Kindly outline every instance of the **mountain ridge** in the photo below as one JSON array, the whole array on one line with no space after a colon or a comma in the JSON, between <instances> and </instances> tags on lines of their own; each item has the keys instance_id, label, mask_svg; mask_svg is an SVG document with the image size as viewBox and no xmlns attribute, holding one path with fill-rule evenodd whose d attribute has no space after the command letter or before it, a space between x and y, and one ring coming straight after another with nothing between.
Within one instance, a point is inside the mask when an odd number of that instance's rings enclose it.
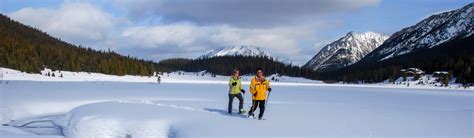
<instances>
[{"instance_id":1,"label":"mountain ridge","mask_svg":"<svg viewBox=\"0 0 474 138\"><path fill-rule=\"evenodd\" d=\"M224 56L258 56L271 57L271 55L270 54L259 47L255 46L247 45L241 45L237 46L231 46L222 48L214 49L210 51L205 54L201 55L198 59L203 58L208 58Z\"/></svg>"},{"instance_id":2,"label":"mountain ridge","mask_svg":"<svg viewBox=\"0 0 474 138\"><path fill-rule=\"evenodd\" d=\"M385 41L389 37L374 32L370 32L356 33L352 31L335 41L330 43L325 46L311 59L302 67L314 70L330 70L340 68L354 63L358 61Z\"/></svg>"},{"instance_id":3,"label":"mountain ridge","mask_svg":"<svg viewBox=\"0 0 474 138\"><path fill-rule=\"evenodd\" d=\"M461 8L440 13L432 15L426 18L414 25L404 28L399 31L395 33L380 46L366 56L363 60L378 61L384 60L411 52L421 48L431 48L439 45L445 42L456 39L456 38L467 37L473 34L473 28L471 22L472 15L474 7L474 2Z\"/></svg>"}]
</instances>

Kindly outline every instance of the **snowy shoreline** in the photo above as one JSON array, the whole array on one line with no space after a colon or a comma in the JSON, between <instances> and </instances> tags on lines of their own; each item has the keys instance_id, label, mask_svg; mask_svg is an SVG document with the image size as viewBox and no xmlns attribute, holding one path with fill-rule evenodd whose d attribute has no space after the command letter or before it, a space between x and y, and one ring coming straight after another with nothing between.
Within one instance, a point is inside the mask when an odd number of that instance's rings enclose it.
<instances>
[{"instance_id":1,"label":"snowy shoreline","mask_svg":"<svg viewBox=\"0 0 474 138\"><path fill-rule=\"evenodd\" d=\"M120 76L97 73L81 72L59 71L54 71L47 69L41 71L41 74L35 74L27 73L11 69L0 67L0 81L28 81L51 82L98 82L96 83L105 82L119 82L142 83L158 83L157 77L145 76L134 76L130 75ZM270 81L273 86L302 86L325 87L350 87L373 88L386 88L409 89L422 89L435 90L439 89L446 90L474 90L473 88L463 88L458 84L451 84L454 86L444 87L426 86L414 85L415 82L406 82L412 84L411 86L391 84L387 82L370 84L354 84L332 83L327 83L317 80L311 80L303 78L290 77L286 76L271 75L266 77L269 79L276 78L278 82L271 80ZM160 75L161 83L188 84L217 84L226 85L228 82L228 76L215 75L213 78L212 75L203 71L201 72L182 72L178 72L164 73ZM242 84L249 85L252 76L245 75L247 76L242 76ZM47 76L55 73L55 77Z\"/></svg>"}]
</instances>

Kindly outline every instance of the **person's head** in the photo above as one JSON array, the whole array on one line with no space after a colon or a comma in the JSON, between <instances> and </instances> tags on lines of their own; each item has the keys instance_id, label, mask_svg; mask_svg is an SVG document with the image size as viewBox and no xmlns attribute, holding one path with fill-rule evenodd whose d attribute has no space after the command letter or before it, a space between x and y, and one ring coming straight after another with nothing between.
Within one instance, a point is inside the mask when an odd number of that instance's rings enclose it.
<instances>
[{"instance_id":1,"label":"person's head","mask_svg":"<svg viewBox=\"0 0 474 138\"><path fill-rule=\"evenodd\" d=\"M263 78L263 70L260 66L259 68L257 68L256 72L257 76L261 78L262 76Z\"/></svg>"},{"instance_id":2,"label":"person's head","mask_svg":"<svg viewBox=\"0 0 474 138\"><path fill-rule=\"evenodd\" d=\"M233 72L233 76L237 77L241 74L240 73L238 69L234 69Z\"/></svg>"}]
</instances>

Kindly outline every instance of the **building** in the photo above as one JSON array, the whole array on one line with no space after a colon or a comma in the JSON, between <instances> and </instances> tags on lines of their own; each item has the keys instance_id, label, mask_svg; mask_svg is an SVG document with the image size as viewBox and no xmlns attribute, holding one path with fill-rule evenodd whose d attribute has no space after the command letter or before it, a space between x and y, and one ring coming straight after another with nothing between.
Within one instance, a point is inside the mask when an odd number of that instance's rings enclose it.
<instances>
[{"instance_id":1,"label":"building","mask_svg":"<svg viewBox=\"0 0 474 138\"><path fill-rule=\"evenodd\" d=\"M401 76L406 77L414 77L414 80L418 80L420 77L425 75L425 72L423 70L416 68L409 68L407 69L402 69L400 70Z\"/></svg>"}]
</instances>

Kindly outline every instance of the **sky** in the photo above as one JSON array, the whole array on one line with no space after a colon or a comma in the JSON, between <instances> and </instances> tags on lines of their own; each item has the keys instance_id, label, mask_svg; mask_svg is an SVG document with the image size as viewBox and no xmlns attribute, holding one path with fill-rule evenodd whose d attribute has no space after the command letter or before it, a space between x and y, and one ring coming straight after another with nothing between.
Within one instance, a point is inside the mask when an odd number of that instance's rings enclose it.
<instances>
[{"instance_id":1,"label":"sky","mask_svg":"<svg viewBox=\"0 0 474 138\"><path fill-rule=\"evenodd\" d=\"M101 50L111 49L123 55L129 55L149 60L158 61L169 58L181 57L188 58L195 58L211 50L224 47L240 45L247 45L258 46L277 58L290 61L296 65L301 65L309 60L325 45L336 40L351 31L359 33L370 31L389 36L393 33L409 26L413 25L432 14L459 8L473 2L470 0L0 0L0 13L22 23L39 29L70 43Z\"/></svg>"}]
</instances>

